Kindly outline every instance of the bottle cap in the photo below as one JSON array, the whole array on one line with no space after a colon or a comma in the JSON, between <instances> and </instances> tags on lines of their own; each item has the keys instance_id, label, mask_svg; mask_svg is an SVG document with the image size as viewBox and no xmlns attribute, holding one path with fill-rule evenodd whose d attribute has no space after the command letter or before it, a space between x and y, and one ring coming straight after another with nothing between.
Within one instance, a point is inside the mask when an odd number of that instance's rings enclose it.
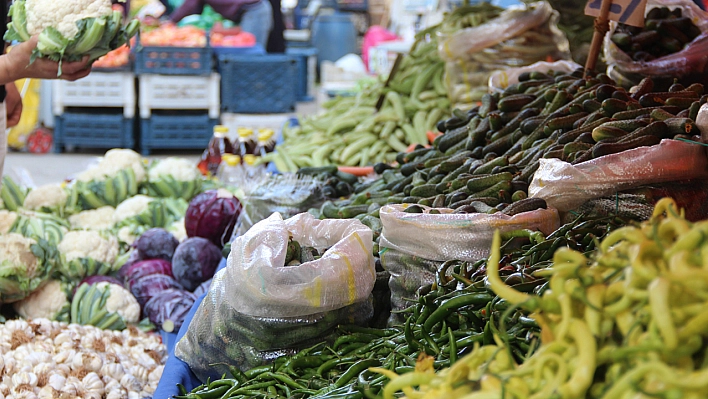
<instances>
[{"instance_id":1,"label":"bottle cap","mask_svg":"<svg viewBox=\"0 0 708 399\"><path fill-rule=\"evenodd\" d=\"M273 136L274 135L274 131L269 129L263 129L265 130L260 130L258 136L258 141L262 142L266 142L270 140Z\"/></svg>"},{"instance_id":2,"label":"bottle cap","mask_svg":"<svg viewBox=\"0 0 708 399\"><path fill-rule=\"evenodd\" d=\"M239 162L241 161L240 156L232 154L225 154L223 155L222 156L222 160L229 166L236 166L241 163Z\"/></svg>"},{"instance_id":3,"label":"bottle cap","mask_svg":"<svg viewBox=\"0 0 708 399\"><path fill-rule=\"evenodd\" d=\"M252 154L245 154L243 158L244 161L247 165L252 166L255 164L258 158L258 157Z\"/></svg>"},{"instance_id":4,"label":"bottle cap","mask_svg":"<svg viewBox=\"0 0 708 399\"><path fill-rule=\"evenodd\" d=\"M221 125L216 125L215 127L214 125L213 132L216 133L226 134L229 132L229 128L227 126Z\"/></svg>"},{"instance_id":5,"label":"bottle cap","mask_svg":"<svg viewBox=\"0 0 708 399\"><path fill-rule=\"evenodd\" d=\"M239 137L242 138L250 138L253 134L253 130L249 128L238 128L237 132Z\"/></svg>"}]
</instances>

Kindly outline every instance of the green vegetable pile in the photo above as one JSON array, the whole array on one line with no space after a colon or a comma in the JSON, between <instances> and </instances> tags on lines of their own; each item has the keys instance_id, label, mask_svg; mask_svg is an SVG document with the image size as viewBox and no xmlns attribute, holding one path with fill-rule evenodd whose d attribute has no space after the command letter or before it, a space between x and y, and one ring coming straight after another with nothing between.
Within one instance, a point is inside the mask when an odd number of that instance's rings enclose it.
<instances>
[{"instance_id":1,"label":"green vegetable pile","mask_svg":"<svg viewBox=\"0 0 708 399\"><path fill-rule=\"evenodd\" d=\"M540 343L539 327L529 316L528 312L518 309L491 291L486 280L485 260L472 263L452 260L440 265L435 284L419 288L417 303L400 313L406 321L401 325L381 329L350 326L341 326L336 337L327 342L320 343L290 356L281 356L271 364L241 371L237 368L231 368L232 377L211 381L188 392L181 386L183 399L193 399L201 397L226 398L241 398L259 396L298 398L379 398L389 377L369 371L369 367L380 367L399 374L412 375L424 364L427 370L439 370L454 364L480 344L491 345L504 330L515 360L520 362L534 352ZM580 218L563 226L537 244L522 234L509 233L502 247L504 262L500 272L503 280L514 289L538 295L549 288L542 272L551 264L551 257L561 239L565 245L578 248L587 237L600 239L617 228L626 225L627 221L617 218L588 219Z\"/></svg>"},{"instance_id":2,"label":"green vegetable pile","mask_svg":"<svg viewBox=\"0 0 708 399\"><path fill-rule=\"evenodd\" d=\"M498 275L500 238L496 236L487 271L491 289L511 305L529 311L540 326L542 344L534 354L520 362L515 359L502 334L498 335L496 344L478 347L450 368L437 373L421 372L398 376L386 370L379 370L393 379L384 389L384 398L393 398L395 392L402 390L409 398L417 387L416 398L479 398L502 397L535 398L621 398L632 397L701 398L708 395L707 364L705 292L706 286L701 272L705 266L706 238L708 224L704 221L693 224L685 220L672 199L665 198L658 203L650 220L637 226L629 226L613 231L601 243L598 251L591 258L567 248L556 250L552 266L544 273L549 279L549 289L541 295L528 295L505 285Z\"/></svg>"},{"instance_id":3,"label":"green vegetable pile","mask_svg":"<svg viewBox=\"0 0 708 399\"><path fill-rule=\"evenodd\" d=\"M301 264L319 259L323 256L326 249L321 251L316 248L307 246L303 246L297 241L292 239L292 236L288 242L286 253L285 266L297 266Z\"/></svg>"},{"instance_id":4,"label":"green vegetable pile","mask_svg":"<svg viewBox=\"0 0 708 399\"><path fill-rule=\"evenodd\" d=\"M265 156L263 161L273 161L281 172L294 172L303 167L317 167L328 165L364 166L377 162L393 162L397 152L405 151L409 144L425 144L429 142L427 132L432 131L437 121L450 112L450 104L444 82L444 64L438 54L438 42L437 33L449 33L465 28L479 25L498 15L501 9L482 2L483 4L459 8L447 15L442 23L419 33L410 53L402 58L399 70L391 79L387 87L381 80L352 97L339 97L326 103L324 113L301 121L300 126L284 129L284 143L278 146L276 152ZM376 107L379 96L384 96L384 101L379 111Z\"/></svg>"}]
</instances>

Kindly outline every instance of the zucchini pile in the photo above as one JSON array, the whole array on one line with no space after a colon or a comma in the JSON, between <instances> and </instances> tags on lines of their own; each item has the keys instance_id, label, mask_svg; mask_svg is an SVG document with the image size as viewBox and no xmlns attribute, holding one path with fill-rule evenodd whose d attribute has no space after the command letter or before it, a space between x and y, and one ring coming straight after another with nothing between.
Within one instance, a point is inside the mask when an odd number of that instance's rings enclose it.
<instances>
[{"instance_id":1,"label":"zucchini pile","mask_svg":"<svg viewBox=\"0 0 708 399\"><path fill-rule=\"evenodd\" d=\"M444 81L445 64L438 54L438 33L450 33L464 28L478 26L499 15L502 9L485 3L458 8L446 16L442 23L419 33L409 53L402 58L398 73L393 76L388 86L379 81L352 97L339 97L325 103L325 113L301 120L300 126L283 129L284 142L278 145L276 151L263 157L262 162L274 162L280 172L294 172L303 167L320 167L325 165L364 166L379 162L393 162L398 152L404 151L412 144L429 144L428 132L433 131L438 120L450 114L450 103ZM383 104L378 111L376 105L380 96L384 96Z\"/></svg>"}]
</instances>

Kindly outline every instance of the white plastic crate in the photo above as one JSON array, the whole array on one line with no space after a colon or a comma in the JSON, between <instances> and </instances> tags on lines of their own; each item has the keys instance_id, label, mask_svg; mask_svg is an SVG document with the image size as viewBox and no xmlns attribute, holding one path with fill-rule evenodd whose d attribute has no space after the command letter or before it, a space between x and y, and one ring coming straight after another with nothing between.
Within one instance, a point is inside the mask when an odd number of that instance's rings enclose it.
<instances>
[{"instance_id":1,"label":"white plastic crate","mask_svg":"<svg viewBox=\"0 0 708 399\"><path fill-rule=\"evenodd\" d=\"M181 76L153 75L147 74L139 76L139 101L140 117L144 119L150 118L152 110L208 110L209 117L213 119L219 118L220 110L220 76L217 72L207 76Z\"/></svg>"},{"instance_id":2,"label":"white plastic crate","mask_svg":"<svg viewBox=\"0 0 708 399\"><path fill-rule=\"evenodd\" d=\"M135 87L135 75L131 72L93 72L86 77L74 82L56 80L52 82L53 115L62 115L67 107L89 107L93 108L106 107L124 108L124 116L132 119L135 115L136 96Z\"/></svg>"}]
</instances>

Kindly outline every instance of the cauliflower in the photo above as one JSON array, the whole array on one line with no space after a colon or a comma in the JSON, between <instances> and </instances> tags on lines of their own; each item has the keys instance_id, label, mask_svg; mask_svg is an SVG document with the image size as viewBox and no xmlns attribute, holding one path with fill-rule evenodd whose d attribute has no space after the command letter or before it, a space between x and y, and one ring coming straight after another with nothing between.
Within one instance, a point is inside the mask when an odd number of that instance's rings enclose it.
<instances>
[{"instance_id":1,"label":"cauliflower","mask_svg":"<svg viewBox=\"0 0 708 399\"><path fill-rule=\"evenodd\" d=\"M112 15L112 7L111 0L77 0L66 2L61 2L54 0L25 0L27 13L27 30L30 35L38 35L46 28L50 26L54 27L66 38L72 38L78 34L77 22L82 19L87 18L96 18L108 16Z\"/></svg>"},{"instance_id":2,"label":"cauliflower","mask_svg":"<svg viewBox=\"0 0 708 399\"><path fill-rule=\"evenodd\" d=\"M18 214L14 212L5 210L0 210L0 234L8 234L18 218Z\"/></svg>"},{"instance_id":3,"label":"cauliflower","mask_svg":"<svg viewBox=\"0 0 708 399\"><path fill-rule=\"evenodd\" d=\"M117 236L120 241L129 245L133 245L133 243L140 237L134 233L132 228L129 226L124 226L118 230Z\"/></svg>"},{"instance_id":4,"label":"cauliflower","mask_svg":"<svg viewBox=\"0 0 708 399\"><path fill-rule=\"evenodd\" d=\"M149 204L155 199L144 195L136 195L124 201L117 206L114 215L114 222L119 223L125 220L139 215L143 212L149 209Z\"/></svg>"},{"instance_id":5,"label":"cauliflower","mask_svg":"<svg viewBox=\"0 0 708 399\"><path fill-rule=\"evenodd\" d=\"M97 231L73 231L66 233L64 237L57 247L59 251L61 261L59 267L61 274L67 277L74 278L80 278L93 275L99 275L107 274L113 271L113 265L119 253L119 247L118 240L114 237L104 238Z\"/></svg>"},{"instance_id":6,"label":"cauliflower","mask_svg":"<svg viewBox=\"0 0 708 399\"><path fill-rule=\"evenodd\" d=\"M108 277L106 281L99 281L92 283L87 282L79 285L72 299L70 319L72 323L87 325L93 325L102 329L124 330L129 323L137 323L140 317L141 309L137 300L130 292L121 286L117 280ZM105 300L105 307L98 307L94 304Z\"/></svg>"},{"instance_id":7,"label":"cauliflower","mask_svg":"<svg viewBox=\"0 0 708 399\"><path fill-rule=\"evenodd\" d=\"M126 44L139 31L139 20L133 20L124 26L122 12L112 9L112 0L79 0L65 1L43 0L15 0L8 11L12 21L8 25L4 40L26 42L33 36L38 36L38 42L31 57L44 57L56 61L78 61L85 56L89 56L89 62L93 62L109 52Z\"/></svg>"},{"instance_id":8,"label":"cauliflower","mask_svg":"<svg viewBox=\"0 0 708 399\"><path fill-rule=\"evenodd\" d=\"M184 218L183 218L171 224L166 230L169 232L180 242L184 241L187 237Z\"/></svg>"},{"instance_id":9,"label":"cauliflower","mask_svg":"<svg viewBox=\"0 0 708 399\"><path fill-rule=\"evenodd\" d=\"M178 181L188 181L201 179L201 174L198 168L189 160L184 158L170 157L156 163L155 165L150 168L148 176L150 181L157 180L163 176L171 176Z\"/></svg>"},{"instance_id":10,"label":"cauliflower","mask_svg":"<svg viewBox=\"0 0 708 399\"><path fill-rule=\"evenodd\" d=\"M102 291L110 286L111 292L106 303L106 310L111 313L118 313L123 318L126 323L135 323L139 321L141 310L139 303L131 293L121 286L107 282L97 283L98 289Z\"/></svg>"},{"instance_id":11,"label":"cauliflower","mask_svg":"<svg viewBox=\"0 0 708 399\"><path fill-rule=\"evenodd\" d=\"M187 200L189 200L199 193L202 187L202 178L201 173L197 167L188 159L171 157L155 163L151 166L148 172L148 182L147 187L149 195L159 197L181 198Z\"/></svg>"},{"instance_id":12,"label":"cauliflower","mask_svg":"<svg viewBox=\"0 0 708 399\"><path fill-rule=\"evenodd\" d=\"M98 231L103 230L107 230L113 227L114 223L114 217L115 209L109 206L105 206L94 210L87 210L71 216L68 219L73 229L94 230Z\"/></svg>"},{"instance_id":13,"label":"cauliflower","mask_svg":"<svg viewBox=\"0 0 708 399\"><path fill-rule=\"evenodd\" d=\"M0 235L0 303L10 303L23 299L40 286L49 276L52 270L52 264L48 261L55 257L55 251L43 241L39 243L33 239L14 233ZM41 258L35 256L34 248L37 254L42 254Z\"/></svg>"},{"instance_id":14,"label":"cauliflower","mask_svg":"<svg viewBox=\"0 0 708 399\"><path fill-rule=\"evenodd\" d=\"M115 175L123 169L132 169L134 173L136 181L139 183L144 181L146 177L145 169L142 157L135 151L128 149L112 149L107 151L102 160L95 166L83 172L77 176L77 180L82 182L97 181L103 181Z\"/></svg>"},{"instance_id":15,"label":"cauliflower","mask_svg":"<svg viewBox=\"0 0 708 399\"><path fill-rule=\"evenodd\" d=\"M72 231L65 234L58 246L60 253L65 256L66 260L70 261L81 258L91 258L104 263L113 263L118 255L118 244L114 237L106 239L102 237L99 233L92 231Z\"/></svg>"},{"instance_id":16,"label":"cauliflower","mask_svg":"<svg viewBox=\"0 0 708 399\"><path fill-rule=\"evenodd\" d=\"M23 207L30 210L48 210L62 208L66 205L68 195L60 184L50 184L48 185L44 185L30 191L25 198Z\"/></svg>"},{"instance_id":17,"label":"cauliflower","mask_svg":"<svg viewBox=\"0 0 708 399\"><path fill-rule=\"evenodd\" d=\"M57 280L51 280L45 284L30 295L22 300L14 303L13 306L15 310L22 318L29 319L46 318L50 320L68 321L68 315L70 308L70 304L68 297L69 289L65 284Z\"/></svg>"}]
</instances>

